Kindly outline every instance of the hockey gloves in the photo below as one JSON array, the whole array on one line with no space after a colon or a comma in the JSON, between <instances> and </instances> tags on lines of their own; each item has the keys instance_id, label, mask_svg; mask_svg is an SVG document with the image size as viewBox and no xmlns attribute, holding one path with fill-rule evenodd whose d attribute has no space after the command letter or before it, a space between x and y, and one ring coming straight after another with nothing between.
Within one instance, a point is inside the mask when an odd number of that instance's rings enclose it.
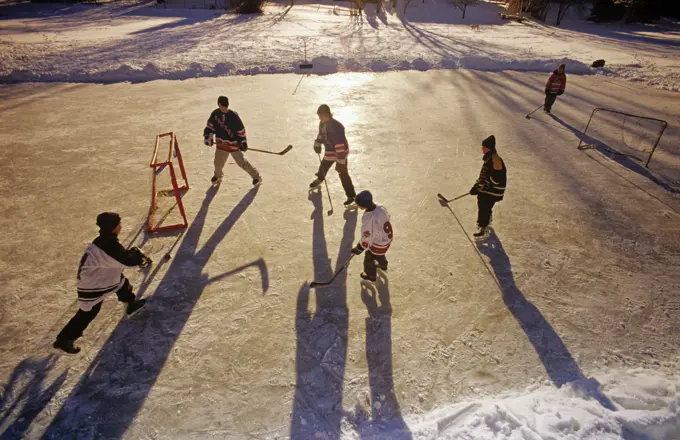
<instances>
[{"instance_id":1,"label":"hockey gloves","mask_svg":"<svg viewBox=\"0 0 680 440\"><path fill-rule=\"evenodd\" d=\"M362 244L358 244L352 249L351 253L355 255L359 255L363 253L364 252L364 248L360 245Z\"/></svg>"},{"instance_id":2,"label":"hockey gloves","mask_svg":"<svg viewBox=\"0 0 680 440\"><path fill-rule=\"evenodd\" d=\"M247 142L246 141L242 141L239 143L239 147L240 151L245 152L248 150Z\"/></svg>"},{"instance_id":3,"label":"hockey gloves","mask_svg":"<svg viewBox=\"0 0 680 440\"><path fill-rule=\"evenodd\" d=\"M204 137L204 143L206 146L210 146L213 145L214 141L214 135L215 134L211 133L210 134Z\"/></svg>"},{"instance_id":4,"label":"hockey gloves","mask_svg":"<svg viewBox=\"0 0 680 440\"><path fill-rule=\"evenodd\" d=\"M144 268L148 268L153 263L152 259L142 254L142 262L140 265L140 267Z\"/></svg>"},{"instance_id":5,"label":"hockey gloves","mask_svg":"<svg viewBox=\"0 0 680 440\"><path fill-rule=\"evenodd\" d=\"M314 150L316 154L320 154L322 150L322 145L320 141L319 140L315 140L314 143Z\"/></svg>"},{"instance_id":6,"label":"hockey gloves","mask_svg":"<svg viewBox=\"0 0 680 440\"><path fill-rule=\"evenodd\" d=\"M479 188L477 184L475 184L471 189L469 193L471 195L477 195L479 192Z\"/></svg>"}]
</instances>

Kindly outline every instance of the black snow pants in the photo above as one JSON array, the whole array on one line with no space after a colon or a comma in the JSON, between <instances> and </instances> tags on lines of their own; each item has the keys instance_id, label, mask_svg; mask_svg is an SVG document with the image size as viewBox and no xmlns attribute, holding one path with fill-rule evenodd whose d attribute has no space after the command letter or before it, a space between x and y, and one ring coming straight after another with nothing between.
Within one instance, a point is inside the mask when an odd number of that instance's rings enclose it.
<instances>
[{"instance_id":1,"label":"black snow pants","mask_svg":"<svg viewBox=\"0 0 680 440\"><path fill-rule=\"evenodd\" d=\"M57 336L57 340L62 341L74 341L83 335L82 334L85 330L98 314L102 305L102 301L94 306L90 311L84 311L80 309L76 313ZM128 280L126 279L123 285L116 293L118 300L129 305L135 301L136 297Z\"/></svg>"},{"instance_id":2,"label":"black snow pants","mask_svg":"<svg viewBox=\"0 0 680 440\"><path fill-rule=\"evenodd\" d=\"M552 107L555 102L558 95L549 93L547 93L545 99L544 105L544 109L548 112L551 112Z\"/></svg>"},{"instance_id":3,"label":"black snow pants","mask_svg":"<svg viewBox=\"0 0 680 440\"><path fill-rule=\"evenodd\" d=\"M493 207L498 200L496 197L486 194L481 193L477 195L478 211L477 225L480 227L488 227L490 223L492 215L492 211Z\"/></svg>"},{"instance_id":4,"label":"black snow pants","mask_svg":"<svg viewBox=\"0 0 680 440\"><path fill-rule=\"evenodd\" d=\"M319 179L324 180L328 172L335 162L335 168L338 173L344 190L347 197L356 198L356 192L348 172L348 162L346 159L344 164L337 162L325 160L322 160L318 171L316 175Z\"/></svg>"}]
</instances>

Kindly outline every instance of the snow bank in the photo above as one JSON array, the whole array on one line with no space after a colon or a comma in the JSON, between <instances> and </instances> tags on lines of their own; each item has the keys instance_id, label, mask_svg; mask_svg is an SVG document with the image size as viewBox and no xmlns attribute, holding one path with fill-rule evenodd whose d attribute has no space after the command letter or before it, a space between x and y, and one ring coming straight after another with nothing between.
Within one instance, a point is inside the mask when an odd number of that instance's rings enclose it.
<instances>
[{"instance_id":1,"label":"snow bank","mask_svg":"<svg viewBox=\"0 0 680 440\"><path fill-rule=\"evenodd\" d=\"M467 9L466 18L446 0L406 1L386 2L387 12L376 13L374 5L368 4L361 17L350 17L347 2L319 0L313 4L298 0L293 7L269 3L264 14L256 16L236 16L215 11L131 6L124 7L79 5L54 7L37 5L0 8L0 82L139 82L160 79L178 80L191 78L272 73L329 74L340 72L381 72L393 70L464 69L487 71L513 70L551 72L558 64L567 63L567 73L596 73L622 78L680 92L680 68L675 61L680 57L680 30L669 25L649 26L597 25L575 18L566 20L560 28L526 21L522 24L500 19L498 4L485 3ZM606 69L595 70L588 67L599 58L607 60ZM313 64L313 69L300 69L306 58Z\"/></svg>"},{"instance_id":2,"label":"snow bank","mask_svg":"<svg viewBox=\"0 0 680 440\"><path fill-rule=\"evenodd\" d=\"M558 389L551 385L538 385L520 393L511 393L501 396L460 403L436 410L407 422L410 432L391 431L384 426L367 423L358 427L358 431L345 433L342 438L349 440L361 438L402 439L412 438L418 440L438 439L475 440L538 440L542 439L595 440L632 439L659 440L674 440L680 438L680 379L667 377L658 373L644 370L635 370L627 372L613 372L602 376L599 383L594 379L575 382Z\"/></svg>"}]
</instances>

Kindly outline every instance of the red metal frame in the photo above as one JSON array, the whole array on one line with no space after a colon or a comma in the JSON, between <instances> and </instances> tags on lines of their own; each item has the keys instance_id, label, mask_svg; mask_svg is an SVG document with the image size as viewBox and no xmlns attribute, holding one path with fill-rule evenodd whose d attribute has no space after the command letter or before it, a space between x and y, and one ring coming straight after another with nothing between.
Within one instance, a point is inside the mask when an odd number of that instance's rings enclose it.
<instances>
[{"instance_id":1,"label":"red metal frame","mask_svg":"<svg viewBox=\"0 0 680 440\"><path fill-rule=\"evenodd\" d=\"M155 233L172 230L184 229L188 227L188 223L182 200L182 193L190 189L180 150L178 141L174 132L161 134L156 136L155 146L150 165L152 172L152 190L151 203L147 225L147 229L149 233ZM156 212L156 200L159 192L171 190L183 219L183 223L179 223L171 225L158 226L154 226L154 219ZM156 185L156 176L166 165L170 173L172 188L165 190L157 190ZM167 160L163 162L157 162L158 151L161 138L170 136ZM173 153L176 158L184 184L179 187L173 163Z\"/></svg>"}]
</instances>

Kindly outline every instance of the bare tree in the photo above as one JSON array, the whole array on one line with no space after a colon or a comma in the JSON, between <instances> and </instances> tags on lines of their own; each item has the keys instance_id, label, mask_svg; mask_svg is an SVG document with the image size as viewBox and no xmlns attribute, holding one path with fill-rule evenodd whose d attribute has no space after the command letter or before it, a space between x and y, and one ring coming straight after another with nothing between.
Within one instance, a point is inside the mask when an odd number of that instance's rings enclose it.
<instances>
[{"instance_id":1,"label":"bare tree","mask_svg":"<svg viewBox=\"0 0 680 440\"><path fill-rule=\"evenodd\" d=\"M570 7L574 5L580 5L586 2L583 0L558 0L558 11L556 19L556 25L559 26Z\"/></svg>"},{"instance_id":2,"label":"bare tree","mask_svg":"<svg viewBox=\"0 0 680 440\"><path fill-rule=\"evenodd\" d=\"M453 5L459 8L462 12L462 17L464 20L465 16L466 10L468 6L475 6L479 4L481 0L450 0Z\"/></svg>"}]
</instances>

